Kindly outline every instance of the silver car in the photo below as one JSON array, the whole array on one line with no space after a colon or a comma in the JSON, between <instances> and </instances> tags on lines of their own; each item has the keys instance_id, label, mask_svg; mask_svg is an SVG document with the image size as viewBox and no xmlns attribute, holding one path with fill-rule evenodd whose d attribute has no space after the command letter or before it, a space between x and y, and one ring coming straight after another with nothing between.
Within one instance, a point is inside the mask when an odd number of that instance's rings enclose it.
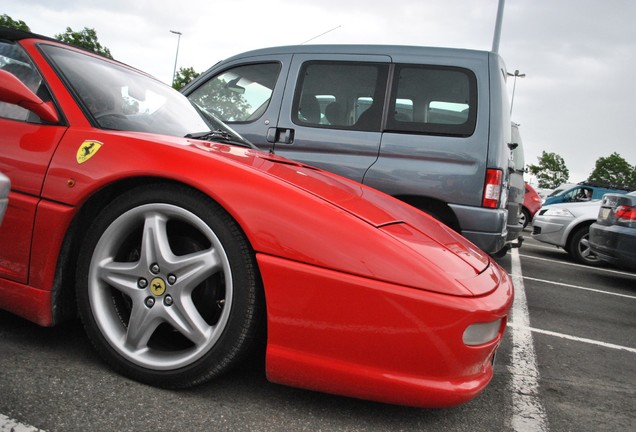
<instances>
[{"instance_id":1,"label":"silver car","mask_svg":"<svg viewBox=\"0 0 636 432\"><path fill-rule=\"evenodd\" d=\"M6 208L8 204L8 197L10 189L10 182L8 178L0 172L0 224L2 222Z\"/></svg>"},{"instance_id":2,"label":"silver car","mask_svg":"<svg viewBox=\"0 0 636 432\"><path fill-rule=\"evenodd\" d=\"M594 266L602 265L602 261L591 250L589 244L589 227L597 218L601 204L600 200L585 202L563 203L548 205L541 208L533 220L533 230L532 237L542 242L555 245L566 250L573 259L579 263Z\"/></svg>"}]
</instances>

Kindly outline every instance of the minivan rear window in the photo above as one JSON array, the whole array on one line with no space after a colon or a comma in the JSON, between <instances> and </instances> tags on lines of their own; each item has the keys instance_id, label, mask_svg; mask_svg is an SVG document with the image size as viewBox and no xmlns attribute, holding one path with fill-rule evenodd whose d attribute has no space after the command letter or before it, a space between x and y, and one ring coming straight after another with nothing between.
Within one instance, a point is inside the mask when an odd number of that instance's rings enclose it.
<instances>
[{"instance_id":1,"label":"minivan rear window","mask_svg":"<svg viewBox=\"0 0 636 432\"><path fill-rule=\"evenodd\" d=\"M476 79L473 72L463 68L422 65L398 64L395 69L386 129L391 131L402 132L457 136L469 136L473 134L476 125L477 105Z\"/></svg>"}]
</instances>

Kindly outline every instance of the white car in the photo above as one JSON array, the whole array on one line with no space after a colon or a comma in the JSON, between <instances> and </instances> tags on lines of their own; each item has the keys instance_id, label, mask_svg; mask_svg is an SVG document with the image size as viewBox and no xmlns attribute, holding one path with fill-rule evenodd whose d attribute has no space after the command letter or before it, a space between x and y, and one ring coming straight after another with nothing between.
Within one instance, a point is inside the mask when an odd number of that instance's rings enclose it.
<instances>
[{"instance_id":1,"label":"white car","mask_svg":"<svg viewBox=\"0 0 636 432\"><path fill-rule=\"evenodd\" d=\"M562 203L543 206L533 219L533 230L532 237L540 241L558 246L566 250L574 260L580 263L592 266L602 265L602 261L591 251L589 244L589 226L597 220L601 204L600 200L584 202Z\"/></svg>"},{"instance_id":2,"label":"white car","mask_svg":"<svg viewBox=\"0 0 636 432\"><path fill-rule=\"evenodd\" d=\"M10 189L10 182L8 178L0 172L0 224L1 224L6 208L8 204L8 197Z\"/></svg>"}]
</instances>

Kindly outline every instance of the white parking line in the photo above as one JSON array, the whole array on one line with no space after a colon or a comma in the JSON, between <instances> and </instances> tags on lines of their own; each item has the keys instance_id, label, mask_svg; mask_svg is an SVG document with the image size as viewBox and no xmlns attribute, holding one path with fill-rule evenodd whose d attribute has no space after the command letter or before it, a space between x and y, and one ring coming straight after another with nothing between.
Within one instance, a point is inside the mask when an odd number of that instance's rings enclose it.
<instances>
[{"instance_id":1,"label":"white parking line","mask_svg":"<svg viewBox=\"0 0 636 432\"><path fill-rule=\"evenodd\" d=\"M636 277L636 273L618 270L602 267L593 267L586 265L574 263L567 261L562 261L540 257L522 254L519 254L520 257L531 259L543 261L548 261L554 263L559 263L565 265L583 268L590 270L593 270L598 272L615 274L620 275Z\"/></svg>"},{"instance_id":2,"label":"white parking line","mask_svg":"<svg viewBox=\"0 0 636 432\"><path fill-rule=\"evenodd\" d=\"M523 277L523 279L540 282L553 285L557 285L571 288L581 290L610 295L632 299L636 299L636 296L618 293L607 291L584 287L576 285L569 284L547 280L529 277Z\"/></svg>"},{"instance_id":3,"label":"white parking line","mask_svg":"<svg viewBox=\"0 0 636 432\"><path fill-rule=\"evenodd\" d=\"M1 414L0 415L0 432L43 432L42 430L28 425L23 424Z\"/></svg>"},{"instance_id":4,"label":"white parking line","mask_svg":"<svg viewBox=\"0 0 636 432\"><path fill-rule=\"evenodd\" d=\"M510 326L512 341L512 361L509 367L512 377L511 382L512 402L513 406L512 425L513 430L519 432L548 432L547 416L539 397L538 386L539 376L531 331L529 329L529 316L518 249L511 249L512 276L515 292Z\"/></svg>"},{"instance_id":5,"label":"white parking line","mask_svg":"<svg viewBox=\"0 0 636 432\"><path fill-rule=\"evenodd\" d=\"M620 350L636 353L636 348L627 347L619 345L607 343L590 339L554 332L548 330L544 330L530 327L526 327L525 329L531 332L533 332L553 336L564 339L580 342L601 346L607 348L615 349ZM514 328L518 326L515 324L508 324L508 327Z\"/></svg>"}]
</instances>

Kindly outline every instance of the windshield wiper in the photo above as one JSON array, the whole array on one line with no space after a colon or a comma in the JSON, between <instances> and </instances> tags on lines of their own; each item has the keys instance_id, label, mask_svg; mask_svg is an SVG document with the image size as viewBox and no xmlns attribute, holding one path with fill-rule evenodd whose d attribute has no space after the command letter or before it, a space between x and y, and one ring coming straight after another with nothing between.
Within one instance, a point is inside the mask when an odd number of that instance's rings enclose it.
<instances>
[{"instance_id":1,"label":"windshield wiper","mask_svg":"<svg viewBox=\"0 0 636 432\"><path fill-rule=\"evenodd\" d=\"M227 131L220 129L210 131L185 134L185 138L190 138L210 141L214 141L228 144L232 144L249 148L252 148L252 146L245 142L236 139L232 134Z\"/></svg>"}]
</instances>

